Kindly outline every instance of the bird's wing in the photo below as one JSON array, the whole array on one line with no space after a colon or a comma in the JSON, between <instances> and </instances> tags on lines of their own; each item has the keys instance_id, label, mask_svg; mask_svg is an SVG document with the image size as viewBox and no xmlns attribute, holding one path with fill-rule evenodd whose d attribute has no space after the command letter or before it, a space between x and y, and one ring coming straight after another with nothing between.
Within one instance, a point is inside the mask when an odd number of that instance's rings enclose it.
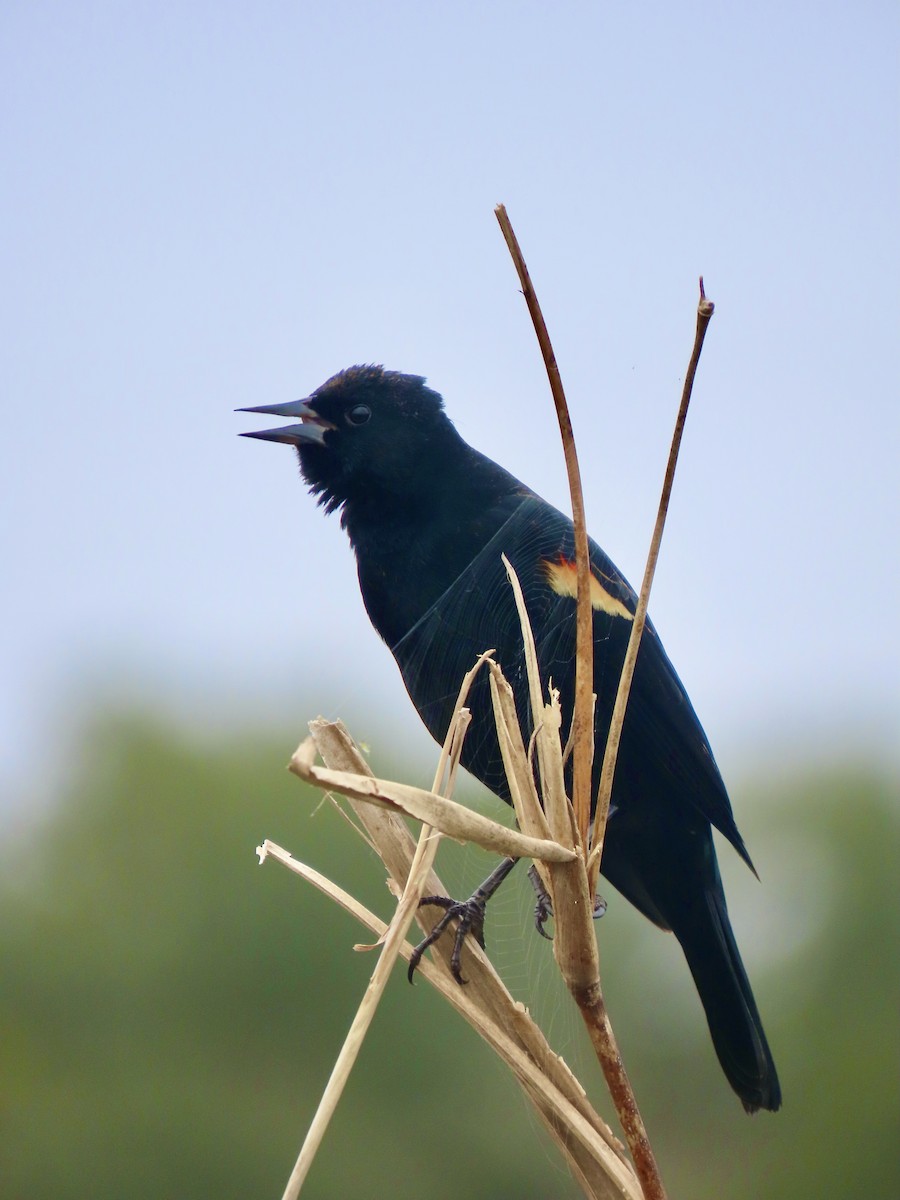
<instances>
[{"instance_id":1,"label":"bird's wing","mask_svg":"<svg viewBox=\"0 0 900 1200\"><path fill-rule=\"evenodd\" d=\"M462 678L480 653L491 648L513 688L524 736L530 736L531 727L519 621L501 553L510 560L521 582L536 642L544 687L552 684L560 693L564 716L571 713L574 695L575 603L574 543L571 520L532 493L517 497L511 515L453 583L393 649L412 700L435 738L444 738ZM732 815L728 798L703 729L653 626L648 622L643 638L623 732L613 803L625 802L629 784L658 792L661 802L691 805L720 830L749 862ZM635 592L599 546L591 543L594 644L594 686L598 697L596 717L595 787L636 602ZM487 679L481 679L468 700L474 719L463 753L463 764L495 793L509 798L493 724Z\"/></svg>"}]
</instances>

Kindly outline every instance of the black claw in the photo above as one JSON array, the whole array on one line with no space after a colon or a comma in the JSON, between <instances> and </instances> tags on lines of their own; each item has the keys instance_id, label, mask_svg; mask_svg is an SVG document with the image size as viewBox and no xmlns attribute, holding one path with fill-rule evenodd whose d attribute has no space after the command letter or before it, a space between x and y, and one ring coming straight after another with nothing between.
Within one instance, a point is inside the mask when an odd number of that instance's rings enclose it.
<instances>
[{"instance_id":1,"label":"black claw","mask_svg":"<svg viewBox=\"0 0 900 1200\"><path fill-rule=\"evenodd\" d=\"M419 906L421 907L427 904L434 905L447 909L445 915L439 919L431 931L414 949L410 957L408 968L408 979L411 985L414 981L414 974L420 963L425 951L438 940L453 918L453 901L446 897L430 896L422 899Z\"/></svg>"},{"instance_id":2,"label":"black claw","mask_svg":"<svg viewBox=\"0 0 900 1200\"><path fill-rule=\"evenodd\" d=\"M552 940L551 935L547 934L544 928L547 920L553 916L552 901L542 882L541 878L536 868L532 865L528 871L528 877L535 893L536 901L534 911L534 917L535 927L538 933L547 940Z\"/></svg>"},{"instance_id":3,"label":"black claw","mask_svg":"<svg viewBox=\"0 0 900 1200\"><path fill-rule=\"evenodd\" d=\"M553 916L552 901L542 882L541 877L533 865L528 872L528 877L532 885L536 898L534 913L535 927L540 935L548 940L552 940L552 936L546 933L544 926L549 918ZM599 895L594 896L593 919L598 919L603 916L607 908L607 902Z\"/></svg>"},{"instance_id":4,"label":"black claw","mask_svg":"<svg viewBox=\"0 0 900 1200\"><path fill-rule=\"evenodd\" d=\"M534 921L537 932L544 938L552 941L552 935L547 933L544 927L548 919L553 915L552 910L552 906L544 905L539 901L535 904L534 913Z\"/></svg>"},{"instance_id":5,"label":"black claw","mask_svg":"<svg viewBox=\"0 0 900 1200\"><path fill-rule=\"evenodd\" d=\"M460 985L466 982L461 972L461 952L467 936L472 935L481 947L485 946L484 933L485 903L476 893L467 901L459 902L443 896L430 896L421 898L420 907L431 905L445 909L444 915L439 919L430 932L415 948L410 957L408 969L408 979L411 983L424 953L429 947L436 943L454 919L458 921L450 963L451 974Z\"/></svg>"}]
</instances>

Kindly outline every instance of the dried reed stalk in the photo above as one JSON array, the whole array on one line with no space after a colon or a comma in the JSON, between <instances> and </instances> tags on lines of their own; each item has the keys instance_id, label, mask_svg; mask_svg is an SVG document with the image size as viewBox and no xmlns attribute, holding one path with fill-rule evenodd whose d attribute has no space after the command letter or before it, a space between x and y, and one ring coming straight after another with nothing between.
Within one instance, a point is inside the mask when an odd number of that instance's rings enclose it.
<instances>
[{"instance_id":1,"label":"dried reed stalk","mask_svg":"<svg viewBox=\"0 0 900 1200\"><path fill-rule=\"evenodd\" d=\"M575 694L571 730L573 753L573 804L577 828L583 845L587 843L591 806L591 785L593 754L593 629L590 593L590 566L587 531L580 471L571 420L560 373L544 317L516 236L504 205L500 203L494 211L515 266L541 351L548 377L560 428L572 504L577 573Z\"/></svg>"},{"instance_id":2,"label":"dried reed stalk","mask_svg":"<svg viewBox=\"0 0 900 1200\"><path fill-rule=\"evenodd\" d=\"M423 961L419 974L441 992L508 1064L566 1158L585 1195L603 1200L640 1200L641 1190L620 1142L588 1102L584 1090L560 1057L556 1056L523 1006L514 1000L480 948L469 942L464 951L464 970L468 985L462 989L451 976L449 965L451 946L441 941L431 949L435 962ZM397 808L380 803L385 797L405 790L379 780L370 795L361 795L360 777L373 778L366 763L342 725L320 719L310 724L313 741L328 765L328 774L319 770L317 779L309 770L309 751L304 743L290 767L317 785L345 794L367 837L384 861L396 892L408 878L417 847ZM334 897L382 939L389 928L321 876L293 860L288 852L267 841L259 850L261 857L271 857L303 876ZM451 819L455 834L478 842L484 833L483 822L472 821L466 831L466 816L476 816L463 806L453 806L462 810ZM301 1151L302 1170L295 1170L284 1200L296 1198L312 1159ZM418 893L447 894L440 881L430 869L419 882ZM440 910L429 907L415 913L426 933ZM549 841L554 863L576 856ZM430 811L442 820L440 798L426 793L432 804ZM518 768L522 777L529 767L523 752ZM406 943L397 948L406 958L412 951ZM317 1145L325 1128L321 1121L316 1129Z\"/></svg>"},{"instance_id":3,"label":"dried reed stalk","mask_svg":"<svg viewBox=\"0 0 900 1200\"><path fill-rule=\"evenodd\" d=\"M591 851L588 867L592 886L596 886L600 867L616 762L627 703L647 614L650 592L658 559L680 447L695 375L707 329L714 311L714 304L706 298L702 275L699 280L700 299L698 304L696 332L670 448L661 496L641 588L621 674L602 765L591 839Z\"/></svg>"}]
</instances>

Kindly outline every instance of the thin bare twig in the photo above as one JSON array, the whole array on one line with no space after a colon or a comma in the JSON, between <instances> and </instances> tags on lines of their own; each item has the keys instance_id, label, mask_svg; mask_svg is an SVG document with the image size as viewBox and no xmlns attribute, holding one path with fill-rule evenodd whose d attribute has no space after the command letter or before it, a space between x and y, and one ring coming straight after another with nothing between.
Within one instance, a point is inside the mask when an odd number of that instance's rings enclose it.
<instances>
[{"instance_id":1,"label":"thin bare twig","mask_svg":"<svg viewBox=\"0 0 900 1200\"><path fill-rule=\"evenodd\" d=\"M614 775L624 718L642 635L645 625L650 592L655 572L669 504L677 461L696 371L709 322L715 307L706 297L701 275L695 339L684 383L682 396L674 431L655 525L640 593L621 674L602 765L592 832L588 872L592 887L596 886L599 874Z\"/></svg>"},{"instance_id":2,"label":"thin bare twig","mask_svg":"<svg viewBox=\"0 0 900 1200\"><path fill-rule=\"evenodd\" d=\"M544 361L554 401L562 439L572 504L577 577L576 654L575 694L572 719L573 765L573 803L576 824L582 844L586 846L590 817L593 746L593 629L590 587L590 563L581 478L570 415L558 367L545 321L524 259L505 207L502 203L495 208L495 213L516 268Z\"/></svg>"},{"instance_id":3,"label":"thin bare twig","mask_svg":"<svg viewBox=\"0 0 900 1200\"><path fill-rule=\"evenodd\" d=\"M553 895L556 916L555 957L586 1024L631 1151L645 1200L664 1200L665 1193L650 1143L609 1022L602 994L595 936L589 919L596 881L583 861L555 872L545 863L540 873L549 875L562 893L560 904ZM577 571L576 680L572 733L573 749L573 803L575 824L582 845L589 848L590 794L593 748L593 618L590 594L590 560L580 476L571 423L557 365L546 325L520 248L504 206L494 209L518 273L546 367L560 425L572 499ZM563 788L562 763L557 740L537 738L544 798ZM540 681L532 678L530 690L534 726L551 721L555 704L544 710L539 697ZM519 605L528 662L531 633L523 601ZM552 758L558 769L544 773L547 762ZM529 676L537 675L536 660L529 664ZM506 563L518 599L518 582ZM562 841L562 824L552 831Z\"/></svg>"}]
</instances>

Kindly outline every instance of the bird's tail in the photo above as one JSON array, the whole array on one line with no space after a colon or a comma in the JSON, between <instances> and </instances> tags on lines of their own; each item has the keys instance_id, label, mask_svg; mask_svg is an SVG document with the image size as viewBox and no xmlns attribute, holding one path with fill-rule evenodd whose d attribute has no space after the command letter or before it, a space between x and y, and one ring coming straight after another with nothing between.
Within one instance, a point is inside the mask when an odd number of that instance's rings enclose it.
<instances>
[{"instance_id":1,"label":"bird's tail","mask_svg":"<svg viewBox=\"0 0 900 1200\"><path fill-rule=\"evenodd\" d=\"M704 901L692 908L690 921L673 929L683 949L705 1011L714 1046L725 1075L750 1114L761 1108L774 1111L781 1106L781 1090L776 1070L753 995L733 934L721 885L717 880L718 885L704 889Z\"/></svg>"}]
</instances>

